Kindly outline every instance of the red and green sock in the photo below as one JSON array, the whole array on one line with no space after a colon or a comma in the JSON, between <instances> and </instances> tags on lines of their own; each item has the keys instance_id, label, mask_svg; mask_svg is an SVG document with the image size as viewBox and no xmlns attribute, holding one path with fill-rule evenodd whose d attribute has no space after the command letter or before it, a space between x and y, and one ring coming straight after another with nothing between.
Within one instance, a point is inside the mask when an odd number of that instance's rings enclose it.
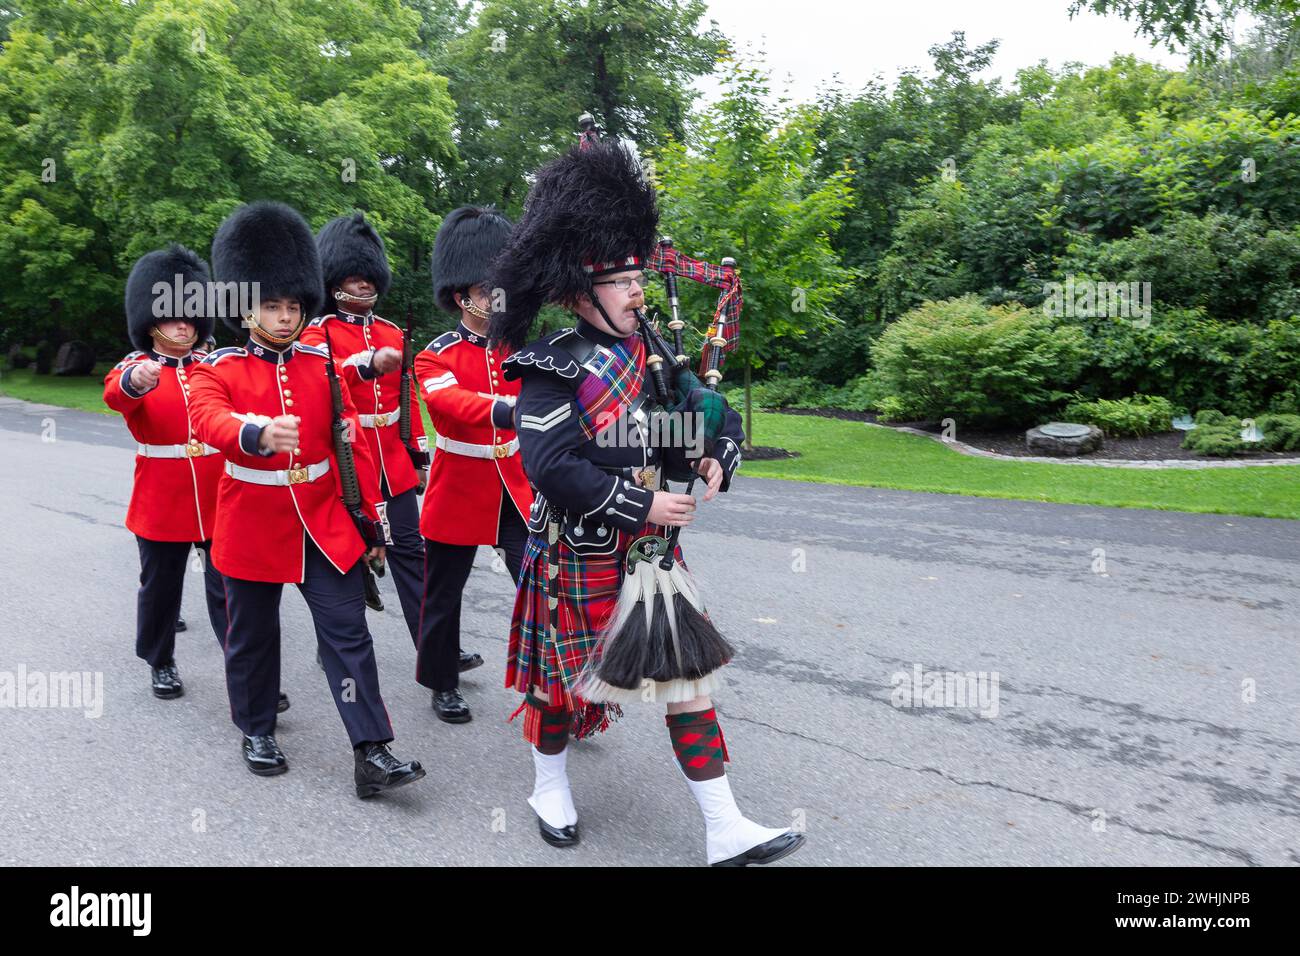
<instances>
[{"instance_id":1,"label":"red and green sock","mask_svg":"<svg viewBox=\"0 0 1300 956\"><path fill-rule=\"evenodd\" d=\"M694 781L700 781L718 778L724 775L723 763L729 759L714 707L701 711L666 715L666 722L676 757L687 778Z\"/></svg>"}]
</instances>

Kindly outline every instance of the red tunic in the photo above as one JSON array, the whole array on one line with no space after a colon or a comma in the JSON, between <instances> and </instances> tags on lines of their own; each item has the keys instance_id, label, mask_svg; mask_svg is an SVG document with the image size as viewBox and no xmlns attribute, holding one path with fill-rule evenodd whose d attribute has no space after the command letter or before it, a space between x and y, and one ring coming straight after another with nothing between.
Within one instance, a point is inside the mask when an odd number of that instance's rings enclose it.
<instances>
[{"instance_id":1,"label":"red tunic","mask_svg":"<svg viewBox=\"0 0 1300 956\"><path fill-rule=\"evenodd\" d=\"M364 318L345 313L315 318L299 337L303 344L324 347L326 323L337 363L344 370L348 386L360 416L388 416L387 425L362 419L362 431L372 457L386 481L390 496L394 497L418 485L417 472L401 440L399 419L390 417L400 412L400 368L377 378L370 372L370 363L374 350L387 346L402 352L404 335L396 325L373 314ZM419 450L427 450L427 440L413 380L411 434L413 442Z\"/></svg>"},{"instance_id":2,"label":"red tunic","mask_svg":"<svg viewBox=\"0 0 1300 956\"><path fill-rule=\"evenodd\" d=\"M324 350L296 343L284 354L250 342L246 348L222 348L209 355L191 374L191 408L197 434L205 442L219 448L229 462L219 484L213 563L223 574L244 580L287 583L302 583L307 535L341 573L350 569L366 550L361 535L340 501L341 490L332 437L332 405ZM300 417L300 444L294 453L259 454L257 445L261 428L276 416L288 414ZM364 513L378 520L385 509L366 442L352 441ZM267 473L315 466L327 461L329 470L318 478L279 485L256 484L228 474L231 464ZM346 415L354 434L360 430L346 384L342 387Z\"/></svg>"},{"instance_id":3,"label":"red tunic","mask_svg":"<svg viewBox=\"0 0 1300 956\"><path fill-rule=\"evenodd\" d=\"M140 537L156 541L195 542L210 540L214 530L217 487L224 461L219 454L206 454L203 444L197 440L190 404L191 374L206 353L194 351L182 359L138 350L129 354L105 376L104 402L124 416L129 431L141 446L155 446L137 453L132 494L125 522L127 528ZM144 393L131 387L129 375L124 389L122 381L127 369L152 359L164 364L157 385Z\"/></svg>"},{"instance_id":4,"label":"red tunic","mask_svg":"<svg viewBox=\"0 0 1300 956\"><path fill-rule=\"evenodd\" d=\"M486 339L461 326L438 337L414 357L414 372L438 438L479 446L510 446L515 439L514 428L498 427L493 421L493 405L503 396L511 402L519 395L520 383L503 381L499 371L504 352L486 349ZM526 520L534 499L517 451L502 457L475 457L438 447L434 454L419 527L424 538L442 543L464 545L496 545L503 484L521 517Z\"/></svg>"}]
</instances>

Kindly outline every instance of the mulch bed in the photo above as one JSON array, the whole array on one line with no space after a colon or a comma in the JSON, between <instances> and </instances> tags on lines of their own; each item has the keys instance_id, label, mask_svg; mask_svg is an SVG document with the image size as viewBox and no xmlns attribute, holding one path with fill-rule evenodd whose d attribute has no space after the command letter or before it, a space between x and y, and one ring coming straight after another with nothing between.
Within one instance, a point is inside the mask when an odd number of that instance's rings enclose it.
<instances>
[{"instance_id":1,"label":"mulch bed","mask_svg":"<svg viewBox=\"0 0 1300 956\"><path fill-rule=\"evenodd\" d=\"M1266 460L1295 457L1295 452L1257 452L1225 458L1201 455L1181 447L1185 432L1172 431L1138 438L1106 437L1100 451L1076 457L1083 459L1170 460L1193 460L1206 461L1244 459ZM991 452L1018 457L1039 457L1038 453L1029 451L1025 442L1025 429L998 429L962 428L959 424L952 437L968 445ZM877 422L877 413L828 408L803 409L781 408L783 414L805 415L855 421ZM908 427L936 434L942 433L942 425L929 422L890 422L885 424L891 427Z\"/></svg>"},{"instance_id":2,"label":"mulch bed","mask_svg":"<svg viewBox=\"0 0 1300 956\"><path fill-rule=\"evenodd\" d=\"M799 457L799 453L782 448L769 446L755 446L751 449L742 449L743 460L772 460L791 459Z\"/></svg>"}]
</instances>

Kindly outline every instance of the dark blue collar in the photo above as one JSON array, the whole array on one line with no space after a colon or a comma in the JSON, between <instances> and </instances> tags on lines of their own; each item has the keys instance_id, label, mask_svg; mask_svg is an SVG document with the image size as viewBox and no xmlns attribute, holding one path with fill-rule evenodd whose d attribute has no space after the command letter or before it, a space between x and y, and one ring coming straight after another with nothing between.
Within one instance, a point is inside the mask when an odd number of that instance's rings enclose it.
<instances>
[{"instance_id":1,"label":"dark blue collar","mask_svg":"<svg viewBox=\"0 0 1300 956\"><path fill-rule=\"evenodd\" d=\"M291 344L282 351L277 350L267 345L260 343L251 336L244 347L249 354L262 359L273 364L283 364L292 359L295 351Z\"/></svg>"},{"instance_id":2,"label":"dark blue collar","mask_svg":"<svg viewBox=\"0 0 1300 956\"><path fill-rule=\"evenodd\" d=\"M365 316L358 316L341 309L335 312L335 316L342 321L356 325L366 325L370 324L373 318L373 311L368 312Z\"/></svg>"},{"instance_id":3,"label":"dark blue collar","mask_svg":"<svg viewBox=\"0 0 1300 956\"><path fill-rule=\"evenodd\" d=\"M479 347L486 347L487 341L487 337L471 331L462 321L458 325L457 331L463 340Z\"/></svg>"},{"instance_id":4,"label":"dark blue collar","mask_svg":"<svg viewBox=\"0 0 1300 956\"><path fill-rule=\"evenodd\" d=\"M185 367L190 365L198 360L192 351L179 358L163 354L151 349L149 354L153 360L164 366L171 367Z\"/></svg>"}]
</instances>

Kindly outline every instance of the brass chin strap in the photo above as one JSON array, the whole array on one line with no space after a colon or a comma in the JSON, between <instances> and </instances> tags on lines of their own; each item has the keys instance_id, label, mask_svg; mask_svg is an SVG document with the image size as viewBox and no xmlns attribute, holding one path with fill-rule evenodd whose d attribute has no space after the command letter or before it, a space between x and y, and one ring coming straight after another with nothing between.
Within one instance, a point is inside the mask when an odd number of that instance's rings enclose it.
<instances>
[{"instance_id":1,"label":"brass chin strap","mask_svg":"<svg viewBox=\"0 0 1300 956\"><path fill-rule=\"evenodd\" d=\"M286 337L279 337L268 331L257 322L256 316L251 313L245 317L245 322L251 333L268 344L278 348L288 345L296 340L304 327L306 322L305 313L300 316L300 321L293 331Z\"/></svg>"},{"instance_id":2,"label":"brass chin strap","mask_svg":"<svg viewBox=\"0 0 1300 956\"><path fill-rule=\"evenodd\" d=\"M489 312L476 305L470 297L463 297L460 301L461 307L470 314L481 320L490 320L491 317Z\"/></svg>"},{"instance_id":3,"label":"brass chin strap","mask_svg":"<svg viewBox=\"0 0 1300 956\"><path fill-rule=\"evenodd\" d=\"M365 297L357 296L346 292L341 289L336 289L333 294L336 301L341 303L345 302L361 306L368 310L372 309L378 298L378 294Z\"/></svg>"},{"instance_id":4,"label":"brass chin strap","mask_svg":"<svg viewBox=\"0 0 1300 956\"><path fill-rule=\"evenodd\" d=\"M197 327L188 339L176 339L169 336L162 332L156 325L150 328L150 335L156 342L161 343L178 348L190 348L197 343L198 339Z\"/></svg>"}]
</instances>

